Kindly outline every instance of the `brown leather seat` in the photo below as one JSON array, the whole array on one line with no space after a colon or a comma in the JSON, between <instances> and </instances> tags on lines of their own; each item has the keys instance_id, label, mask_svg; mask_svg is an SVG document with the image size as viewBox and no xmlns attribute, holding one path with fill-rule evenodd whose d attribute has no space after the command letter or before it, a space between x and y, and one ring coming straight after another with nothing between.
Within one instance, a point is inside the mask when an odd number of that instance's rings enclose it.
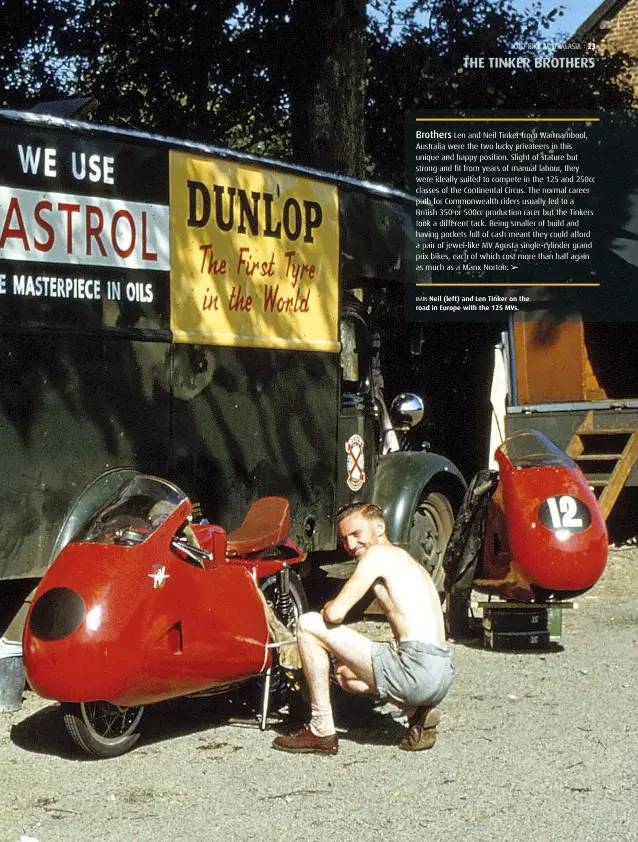
<instances>
[{"instance_id":1,"label":"brown leather seat","mask_svg":"<svg viewBox=\"0 0 638 842\"><path fill-rule=\"evenodd\" d=\"M289 536L291 528L291 519L289 503L287 499L279 497L263 497L253 503L241 526L227 534L227 549L228 555L243 555L248 553L255 552L280 543Z\"/></svg>"}]
</instances>

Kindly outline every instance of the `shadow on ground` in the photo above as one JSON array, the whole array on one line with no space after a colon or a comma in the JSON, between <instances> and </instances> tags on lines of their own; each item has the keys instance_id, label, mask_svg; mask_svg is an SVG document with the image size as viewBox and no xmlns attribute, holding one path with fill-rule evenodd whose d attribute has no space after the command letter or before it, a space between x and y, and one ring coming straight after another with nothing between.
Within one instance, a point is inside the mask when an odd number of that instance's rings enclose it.
<instances>
[{"instance_id":1,"label":"shadow on ground","mask_svg":"<svg viewBox=\"0 0 638 842\"><path fill-rule=\"evenodd\" d=\"M260 694L246 692L232 696L228 694L200 697L182 698L154 704L146 707L140 726L141 736L134 750L184 736L206 731L235 722L258 727L257 707L253 700ZM13 743L25 751L58 756L64 759L90 759L82 750L76 747L64 724L62 705L53 703L29 716L11 728L10 737ZM269 721L282 721L275 714Z\"/></svg>"},{"instance_id":2,"label":"shadow on ground","mask_svg":"<svg viewBox=\"0 0 638 842\"><path fill-rule=\"evenodd\" d=\"M345 693L335 685L332 688L333 710L335 725L341 739L367 745L396 745L405 735L406 727L394 718L391 711L401 712L392 706L369 697L363 697ZM296 717L293 719L285 718L279 723L273 723L274 733L288 733L296 730L302 722ZM307 715L303 721L309 720Z\"/></svg>"},{"instance_id":3,"label":"shadow on ground","mask_svg":"<svg viewBox=\"0 0 638 842\"><path fill-rule=\"evenodd\" d=\"M198 733L209 732L198 749L213 749L226 744L215 740L214 729L229 725L259 730L260 725L258 681L256 687L240 689L228 694L176 699L147 706L140 726L141 736L133 751L139 752L156 744ZM405 733L404 727L393 719L386 707L373 700L349 695L334 686L333 699L336 725L346 739L361 743L382 745L395 744ZM76 746L64 725L62 705L52 702L10 728L10 739L17 746L27 752L51 755L70 760L89 760L93 759ZM291 731L308 719L308 710L300 704L269 713L266 730L274 737L277 733Z\"/></svg>"}]
</instances>

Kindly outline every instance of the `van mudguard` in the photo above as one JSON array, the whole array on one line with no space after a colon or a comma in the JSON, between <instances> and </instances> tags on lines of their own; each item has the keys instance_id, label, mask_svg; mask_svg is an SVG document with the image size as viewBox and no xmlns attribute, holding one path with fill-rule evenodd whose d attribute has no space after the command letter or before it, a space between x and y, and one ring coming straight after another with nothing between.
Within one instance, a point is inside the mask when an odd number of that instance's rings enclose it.
<instances>
[{"instance_id":1,"label":"van mudguard","mask_svg":"<svg viewBox=\"0 0 638 842\"><path fill-rule=\"evenodd\" d=\"M449 500L455 513L458 509L466 488L466 482L457 467L448 459L437 454L419 451L390 453L380 457L376 474L373 501L383 509L386 521L388 538L393 543L401 545L406 543L411 526L413 516L424 494L426 487L429 491L440 490Z\"/></svg>"}]
</instances>

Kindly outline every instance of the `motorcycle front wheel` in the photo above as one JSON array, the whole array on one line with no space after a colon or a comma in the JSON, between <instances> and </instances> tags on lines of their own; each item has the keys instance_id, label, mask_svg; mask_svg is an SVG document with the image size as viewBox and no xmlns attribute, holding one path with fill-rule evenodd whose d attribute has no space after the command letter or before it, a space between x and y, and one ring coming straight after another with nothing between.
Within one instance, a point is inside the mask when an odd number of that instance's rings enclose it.
<instances>
[{"instance_id":1,"label":"motorcycle front wheel","mask_svg":"<svg viewBox=\"0 0 638 842\"><path fill-rule=\"evenodd\" d=\"M277 576L273 575L260 582L260 588L270 606L283 623L294 632L298 617L309 610L307 597L301 580L295 571L289 570L289 602L280 591L279 582Z\"/></svg>"},{"instance_id":2,"label":"motorcycle front wheel","mask_svg":"<svg viewBox=\"0 0 638 842\"><path fill-rule=\"evenodd\" d=\"M265 597L267 602L281 621L294 633L299 616L309 610L308 599L301 579L294 571L289 570L289 582L288 599L281 593L278 577L274 575L267 578L260 583L260 588ZM307 712L305 702L301 698L304 692L299 685L300 675L281 668L275 655L275 668L271 683L269 708L274 709L280 709L287 705L289 709L297 711L298 707L302 708L304 716Z\"/></svg>"},{"instance_id":3,"label":"motorcycle front wheel","mask_svg":"<svg viewBox=\"0 0 638 842\"><path fill-rule=\"evenodd\" d=\"M122 707L103 701L63 705L64 724L73 741L84 751L93 757L106 758L117 757L129 751L139 739L140 735L138 728L144 712L144 707Z\"/></svg>"}]
</instances>

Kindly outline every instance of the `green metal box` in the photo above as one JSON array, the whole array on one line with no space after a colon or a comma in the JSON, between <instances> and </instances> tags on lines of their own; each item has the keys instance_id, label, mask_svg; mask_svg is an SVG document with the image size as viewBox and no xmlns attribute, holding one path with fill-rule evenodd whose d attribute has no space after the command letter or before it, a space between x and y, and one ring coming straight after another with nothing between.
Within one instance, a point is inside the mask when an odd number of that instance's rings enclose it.
<instances>
[{"instance_id":1,"label":"green metal box","mask_svg":"<svg viewBox=\"0 0 638 842\"><path fill-rule=\"evenodd\" d=\"M547 647L550 642L561 639L563 607L574 607L571 603L537 605L533 604L495 603L488 602L480 604L483 610L484 645L493 649L526 649Z\"/></svg>"}]
</instances>

